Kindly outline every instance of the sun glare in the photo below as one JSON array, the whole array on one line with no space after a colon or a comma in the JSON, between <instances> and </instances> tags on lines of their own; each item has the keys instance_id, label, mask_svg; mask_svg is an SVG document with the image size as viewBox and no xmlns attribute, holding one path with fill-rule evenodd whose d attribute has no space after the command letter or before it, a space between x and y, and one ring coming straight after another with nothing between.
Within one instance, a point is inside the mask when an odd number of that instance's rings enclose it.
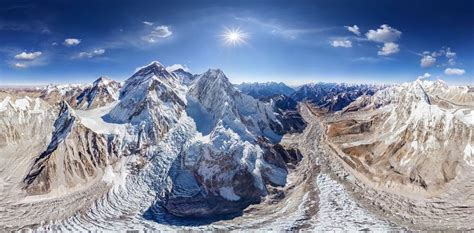
<instances>
[{"instance_id":1,"label":"sun glare","mask_svg":"<svg viewBox=\"0 0 474 233\"><path fill-rule=\"evenodd\" d=\"M247 38L247 34L243 32L238 28L234 29L227 29L227 27L223 35L221 36L224 38L224 42L228 45L230 45L235 46L241 44L246 43L245 39Z\"/></svg>"}]
</instances>

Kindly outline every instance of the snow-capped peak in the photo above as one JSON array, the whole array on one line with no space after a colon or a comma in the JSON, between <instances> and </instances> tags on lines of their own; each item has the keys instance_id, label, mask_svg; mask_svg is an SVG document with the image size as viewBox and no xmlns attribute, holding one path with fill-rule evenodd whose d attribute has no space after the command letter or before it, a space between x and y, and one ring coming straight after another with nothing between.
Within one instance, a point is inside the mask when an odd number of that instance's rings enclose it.
<instances>
[{"instance_id":1,"label":"snow-capped peak","mask_svg":"<svg viewBox=\"0 0 474 233\"><path fill-rule=\"evenodd\" d=\"M113 80L106 76L102 76L100 77L95 81L93 83L94 86L106 86L110 84Z\"/></svg>"},{"instance_id":2,"label":"snow-capped peak","mask_svg":"<svg viewBox=\"0 0 474 233\"><path fill-rule=\"evenodd\" d=\"M130 78L132 79L136 77L146 77L153 76L164 77L171 76L171 75L161 63L157 61L154 61L149 64L149 65L137 68L136 71L136 73Z\"/></svg>"}]
</instances>

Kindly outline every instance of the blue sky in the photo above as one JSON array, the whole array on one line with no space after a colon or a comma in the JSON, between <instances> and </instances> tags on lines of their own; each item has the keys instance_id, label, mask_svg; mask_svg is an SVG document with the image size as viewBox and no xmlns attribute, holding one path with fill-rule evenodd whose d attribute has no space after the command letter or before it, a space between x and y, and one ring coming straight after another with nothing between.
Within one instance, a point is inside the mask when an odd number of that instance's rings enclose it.
<instances>
[{"instance_id":1,"label":"blue sky","mask_svg":"<svg viewBox=\"0 0 474 233\"><path fill-rule=\"evenodd\" d=\"M179 64L189 69L193 73L200 73L210 68L221 68L234 83L246 82L282 81L292 84L323 81L348 82L396 83L414 80L420 75L433 79L441 78L453 84L474 84L474 1L370 1L211 1L18 1L2 0L0 4L0 84L90 83L102 74L122 81L132 75L136 68L157 60L168 66ZM225 42L226 29L231 30L239 29L244 36L244 42L232 45Z\"/></svg>"}]
</instances>

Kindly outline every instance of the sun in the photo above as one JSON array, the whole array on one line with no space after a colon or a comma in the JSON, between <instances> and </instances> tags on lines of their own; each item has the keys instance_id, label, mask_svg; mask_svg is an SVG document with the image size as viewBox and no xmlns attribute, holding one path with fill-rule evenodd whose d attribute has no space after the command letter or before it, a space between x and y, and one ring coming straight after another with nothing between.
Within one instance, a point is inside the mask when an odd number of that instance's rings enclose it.
<instances>
[{"instance_id":1,"label":"sun","mask_svg":"<svg viewBox=\"0 0 474 233\"><path fill-rule=\"evenodd\" d=\"M247 34L240 30L240 28L230 29L226 28L224 34L220 36L222 36L224 40L224 42L228 45L235 46L241 44L246 43Z\"/></svg>"}]
</instances>

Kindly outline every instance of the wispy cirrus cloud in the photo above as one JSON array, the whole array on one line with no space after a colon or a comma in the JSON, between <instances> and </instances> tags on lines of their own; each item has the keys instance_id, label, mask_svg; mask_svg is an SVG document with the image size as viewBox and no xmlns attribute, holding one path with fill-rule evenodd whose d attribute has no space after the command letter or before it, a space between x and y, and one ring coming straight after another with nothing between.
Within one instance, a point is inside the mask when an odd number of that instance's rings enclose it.
<instances>
[{"instance_id":1,"label":"wispy cirrus cloud","mask_svg":"<svg viewBox=\"0 0 474 233\"><path fill-rule=\"evenodd\" d=\"M155 27L146 34L147 35L142 36L142 40L143 40L149 43L155 43L164 39L171 36L173 34L171 30L168 26L164 25L160 25Z\"/></svg>"},{"instance_id":2,"label":"wispy cirrus cloud","mask_svg":"<svg viewBox=\"0 0 474 233\"><path fill-rule=\"evenodd\" d=\"M269 33L289 39L296 39L304 34L308 34L319 33L334 29L336 27L318 28L300 28L283 26L274 20L272 21L265 21L252 17L235 17L235 19L242 22L247 23L253 24L263 28Z\"/></svg>"}]
</instances>

